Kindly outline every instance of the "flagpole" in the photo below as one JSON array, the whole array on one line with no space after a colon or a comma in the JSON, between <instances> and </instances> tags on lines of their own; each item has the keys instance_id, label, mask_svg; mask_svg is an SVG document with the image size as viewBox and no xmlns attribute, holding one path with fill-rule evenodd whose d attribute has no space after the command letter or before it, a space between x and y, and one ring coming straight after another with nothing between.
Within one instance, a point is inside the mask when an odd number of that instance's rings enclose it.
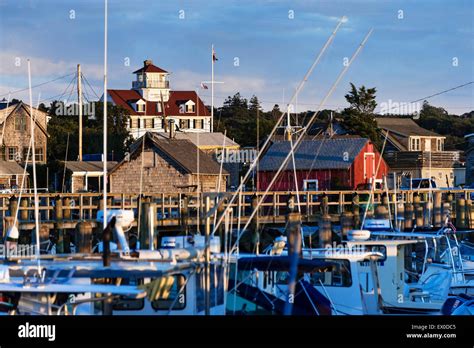
<instances>
[{"instance_id":1,"label":"flagpole","mask_svg":"<svg viewBox=\"0 0 474 348\"><path fill-rule=\"evenodd\" d=\"M211 114L210 131L212 134L213 130L213 126L214 108L214 46L212 43L211 56Z\"/></svg>"},{"instance_id":2,"label":"flagpole","mask_svg":"<svg viewBox=\"0 0 474 348\"><path fill-rule=\"evenodd\" d=\"M107 45L107 20L108 2L105 0L104 25L104 87L103 110L103 151L104 155L103 160L103 210L104 217L103 222L103 229L107 228L107 92Z\"/></svg>"}]
</instances>

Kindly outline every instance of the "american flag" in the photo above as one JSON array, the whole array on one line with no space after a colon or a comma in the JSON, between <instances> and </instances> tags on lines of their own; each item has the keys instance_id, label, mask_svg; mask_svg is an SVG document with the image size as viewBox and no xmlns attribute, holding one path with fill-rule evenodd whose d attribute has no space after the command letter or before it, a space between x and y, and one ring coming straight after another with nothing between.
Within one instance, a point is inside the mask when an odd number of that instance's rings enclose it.
<instances>
[{"instance_id":1,"label":"american flag","mask_svg":"<svg viewBox=\"0 0 474 348\"><path fill-rule=\"evenodd\" d=\"M216 54L214 48L213 48L212 52L212 56L213 62L217 61L218 59L216 56Z\"/></svg>"}]
</instances>

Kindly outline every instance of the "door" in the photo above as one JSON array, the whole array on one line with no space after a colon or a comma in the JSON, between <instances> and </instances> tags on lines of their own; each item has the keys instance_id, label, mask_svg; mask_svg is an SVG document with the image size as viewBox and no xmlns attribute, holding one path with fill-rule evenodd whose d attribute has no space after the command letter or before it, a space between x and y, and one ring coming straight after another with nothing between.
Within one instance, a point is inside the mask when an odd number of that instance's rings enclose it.
<instances>
[{"instance_id":1,"label":"door","mask_svg":"<svg viewBox=\"0 0 474 348\"><path fill-rule=\"evenodd\" d=\"M375 176L375 154L373 153L365 153L364 156L364 178L368 181Z\"/></svg>"}]
</instances>

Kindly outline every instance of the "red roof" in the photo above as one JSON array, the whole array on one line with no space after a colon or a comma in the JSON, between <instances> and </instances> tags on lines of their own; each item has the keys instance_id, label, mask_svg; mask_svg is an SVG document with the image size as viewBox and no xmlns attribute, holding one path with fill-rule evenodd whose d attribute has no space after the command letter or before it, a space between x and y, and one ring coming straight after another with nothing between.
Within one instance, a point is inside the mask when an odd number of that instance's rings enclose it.
<instances>
[{"instance_id":1,"label":"red roof","mask_svg":"<svg viewBox=\"0 0 474 348\"><path fill-rule=\"evenodd\" d=\"M134 74L137 73L145 72L156 73L168 73L168 72L154 65L153 64L151 60L145 60L144 62L144 66L141 68L133 72Z\"/></svg>"},{"instance_id":2,"label":"red roof","mask_svg":"<svg viewBox=\"0 0 474 348\"><path fill-rule=\"evenodd\" d=\"M170 91L170 96L169 100L165 105L165 111L167 116L211 116L209 111L203 102L197 95L195 91ZM130 115L148 115L146 116L162 115L162 112L158 112L158 103L156 102L146 101L146 113L136 112L130 104L140 99L144 100L140 94L134 90L108 90L109 95L115 104L121 106L127 110ZM194 112L190 113L180 113L180 105L189 101L192 100L195 104L198 99L198 102Z\"/></svg>"}]
</instances>

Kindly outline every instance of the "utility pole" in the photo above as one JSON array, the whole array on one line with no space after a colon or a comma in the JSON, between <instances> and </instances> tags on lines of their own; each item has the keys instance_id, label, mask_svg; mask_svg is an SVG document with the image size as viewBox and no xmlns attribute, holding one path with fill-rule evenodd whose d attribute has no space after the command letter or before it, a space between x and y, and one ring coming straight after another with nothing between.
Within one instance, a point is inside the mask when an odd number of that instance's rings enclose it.
<instances>
[{"instance_id":1,"label":"utility pole","mask_svg":"<svg viewBox=\"0 0 474 348\"><path fill-rule=\"evenodd\" d=\"M78 101L78 106L79 128L79 161L82 161L83 156L82 151L82 131L83 127L82 122L82 88L81 67L79 63L77 66L77 79Z\"/></svg>"}]
</instances>

